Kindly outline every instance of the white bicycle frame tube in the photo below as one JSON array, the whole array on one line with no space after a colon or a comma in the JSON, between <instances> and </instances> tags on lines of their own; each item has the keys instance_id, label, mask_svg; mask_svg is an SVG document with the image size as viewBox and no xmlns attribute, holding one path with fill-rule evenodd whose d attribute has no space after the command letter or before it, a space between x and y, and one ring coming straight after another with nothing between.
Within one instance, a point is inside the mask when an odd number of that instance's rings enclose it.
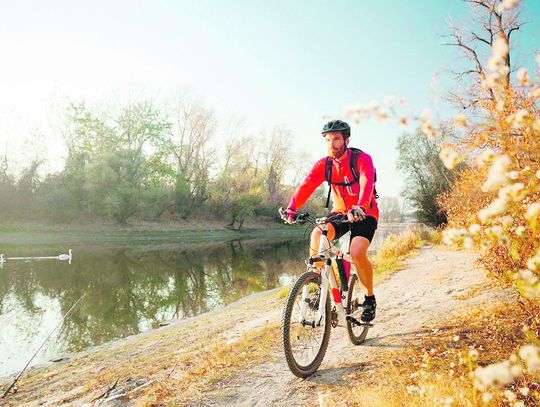
<instances>
[{"instance_id":1,"label":"white bicycle frame tube","mask_svg":"<svg viewBox=\"0 0 540 407\"><path fill-rule=\"evenodd\" d=\"M339 289L334 273L332 269L331 265L325 264L324 268L321 271L321 291L319 304L316 321L316 326L320 326L320 324L325 315L326 307L326 298L330 289ZM326 262L326 259L330 258L331 256L330 242L326 235L322 235L319 244L318 256ZM331 303L335 305L338 313L338 325L343 326L345 319L346 299L341 299L341 302L336 303L332 295L331 297ZM309 297L309 286L304 286L302 289L302 301L300 305L299 324L304 320L307 309L307 304L305 300ZM351 273L356 273L356 269L354 265L351 261L350 255L342 253L344 259L351 263Z\"/></svg>"},{"instance_id":2,"label":"white bicycle frame tube","mask_svg":"<svg viewBox=\"0 0 540 407\"><path fill-rule=\"evenodd\" d=\"M326 303L326 299L328 294L328 287L329 283L328 276L328 272L330 268L329 266L325 266L324 270L321 273L321 291L319 303L319 308L317 314L316 324L319 326L321 321L325 314L326 306L325 308Z\"/></svg>"},{"instance_id":3,"label":"white bicycle frame tube","mask_svg":"<svg viewBox=\"0 0 540 407\"><path fill-rule=\"evenodd\" d=\"M340 292L334 273L332 269L331 265L326 264L321 273L321 295L319 303L319 308L317 314L317 318L316 322L318 326L325 315L325 310L326 298L330 289L336 289ZM326 234L323 234L319 242L319 248L318 255L320 258L327 259L331 257L330 250L330 242ZM336 303L332 294L331 299L331 303L335 305L338 315L338 325L343 325L345 321L345 308L342 298L339 303Z\"/></svg>"}]
</instances>

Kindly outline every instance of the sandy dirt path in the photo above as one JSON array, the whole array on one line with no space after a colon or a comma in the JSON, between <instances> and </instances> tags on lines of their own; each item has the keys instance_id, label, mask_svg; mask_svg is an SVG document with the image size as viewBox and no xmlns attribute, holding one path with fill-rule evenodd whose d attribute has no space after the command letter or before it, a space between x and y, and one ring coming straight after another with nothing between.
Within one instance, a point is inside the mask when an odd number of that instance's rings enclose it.
<instances>
[{"instance_id":1,"label":"sandy dirt path","mask_svg":"<svg viewBox=\"0 0 540 407\"><path fill-rule=\"evenodd\" d=\"M438 248L423 248L418 256L408 261L405 269L392 276L375 289L378 302L377 317L365 343L354 347L349 341L346 330L342 328L333 329L328 350L319 371L312 377L305 380L294 377L288 369L281 349L274 349L266 362L252 367L219 383L207 391L204 398L194 405L203 406L294 406L317 405L326 387L345 385L347 375L376 368L377 355L406 347L416 338L426 333L437 332L433 328L437 323L459 313L460 309L491 304L508 299L511 295L508 291L493 287L482 270L474 265L475 255L471 253L450 251ZM261 318L272 320L281 316L281 312L273 310ZM237 333L250 328L254 322L247 322L238 326Z\"/></svg>"}]
</instances>

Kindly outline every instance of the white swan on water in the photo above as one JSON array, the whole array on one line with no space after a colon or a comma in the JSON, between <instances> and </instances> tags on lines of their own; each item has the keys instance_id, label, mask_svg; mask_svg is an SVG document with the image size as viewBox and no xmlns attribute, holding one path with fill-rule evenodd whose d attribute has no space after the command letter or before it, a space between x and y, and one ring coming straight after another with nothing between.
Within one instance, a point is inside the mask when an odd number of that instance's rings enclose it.
<instances>
[{"instance_id":1,"label":"white swan on water","mask_svg":"<svg viewBox=\"0 0 540 407\"><path fill-rule=\"evenodd\" d=\"M60 254L58 257L58 259L63 261L67 260L71 261L72 255L72 251L70 248L68 251L69 254Z\"/></svg>"},{"instance_id":2,"label":"white swan on water","mask_svg":"<svg viewBox=\"0 0 540 407\"><path fill-rule=\"evenodd\" d=\"M2 267L4 263L8 260L32 260L51 259L55 259L64 261L68 260L69 264L71 264L72 258L72 251L70 248L68 251L69 254L61 254L57 256L50 256L28 257L4 257L4 254L0 254L0 267Z\"/></svg>"}]
</instances>

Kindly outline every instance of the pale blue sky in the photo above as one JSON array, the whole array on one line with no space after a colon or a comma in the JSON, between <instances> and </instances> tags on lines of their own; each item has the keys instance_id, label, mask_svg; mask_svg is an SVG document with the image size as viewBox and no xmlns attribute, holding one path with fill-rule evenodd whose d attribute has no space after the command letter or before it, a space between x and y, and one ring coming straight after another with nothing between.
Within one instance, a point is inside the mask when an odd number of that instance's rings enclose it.
<instances>
[{"instance_id":1,"label":"pale blue sky","mask_svg":"<svg viewBox=\"0 0 540 407\"><path fill-rule=\"evenodd\" d=\"M27 1L5 2L0 5L0 138L1 146L22 156L30 154L15 137L36 128L43 129L37 145L57 162L62 152L61 143L47 127L51 115L65 97L92 103L146 96L160 101L187 91L213 109L224 123L231 116L244 120L246 132L268 131L273 125L283 125L293 131L295 148L306 153L306 161L310 163L324 154L320 130L324 122L322 115L339 116L347 105L379 100L390 94L408 99L410 111L419 112L425 107L435 108L431 83L436 72L441 72L441 89L447 88L449 83L443 70L454 65L459 54L455 48L443 46L447 20L464 21L469 7L459 0L429 0L327 1L70 1ZM397 195L402 187L400 176L395 170L395 142L402 129L388 124L369 123L353 128L351 144L372 154L379 173L379 190L382 195ZM531 22L514 35L520 46L514 67L533 63L532 52L540 46L540 1L524 1L523 20Z\"/></svg>"}]
</instances>

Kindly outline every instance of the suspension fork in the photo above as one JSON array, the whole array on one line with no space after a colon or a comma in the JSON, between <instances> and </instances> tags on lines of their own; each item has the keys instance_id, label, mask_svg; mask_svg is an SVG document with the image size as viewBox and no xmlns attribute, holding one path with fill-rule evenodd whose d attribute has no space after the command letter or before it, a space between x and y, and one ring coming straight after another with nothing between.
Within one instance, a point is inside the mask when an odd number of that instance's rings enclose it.
<instances>
[{"instance_id":1,"label":"suspension fork","mask_svg":"<svg viewBox=\"0 0 540 407\"><path fill-rule=\"evenodd\" d=\"M322 319L325 315L326 296L328 295L328 287L329 283L328 278L330 258L328 256L330 244L327 234L327 230L325 228L319 241L318 257L327 263L321 271L321 288L318 309L316 318L314 322L316 326L320 326ZM298 319L301 324L305 321L305 317L307 312L308 302L310 287L305 285L302 289L302 294L300 306L300 311Z\"/></svg>"},{"instance_id":2,"label":"suspension fork","mask_svg":"<svg viewBox=\"0 0 540 407\"><path fill-rule=\"evenodd\" d=\"M328 289L329 281L327 276L330 269L328 265L321 271L321 284L319 301L317 314L316 318L314 322L314 326L320 326L321 321L325 314L326 297L328 293ZM305 322L310 292L310 286L302 286L302 295L300 305L300 312L298 317L298 321L301 325Z\"/></svg>"},{"instance_id":3,"label":"suspension fork","mask_svg":"<svg viewBox=\"0 0 540 407\"><path fill-rule=\"evenodd\" d=\"M319 246L318 257L322 259L326 259L325 262L326 262L325 266L321 272L321 290L319 304L316 321L316 325L320 326L321 322L325 315L326 309L326 301L328 294L329 286L331 282L328 277L332 275L331 270L331 261L329 253L330 242L328 238L328 233L326 229L324 229L319 242Z\"/></svg>"},{"instance_id":4,"label":"suspension fork","mask_svg":"<svg viewBox=\"0 0 540 407\"><path fill-rule=\"evenodd\" d=\"M321 273L321 291L316 321L317 321L316 326L320 326L322 320L325 315L326 309L326 301L328 293L329 283L328 275L330 270L330 267L327 263Z\"/></svg>"}]
</instances>

